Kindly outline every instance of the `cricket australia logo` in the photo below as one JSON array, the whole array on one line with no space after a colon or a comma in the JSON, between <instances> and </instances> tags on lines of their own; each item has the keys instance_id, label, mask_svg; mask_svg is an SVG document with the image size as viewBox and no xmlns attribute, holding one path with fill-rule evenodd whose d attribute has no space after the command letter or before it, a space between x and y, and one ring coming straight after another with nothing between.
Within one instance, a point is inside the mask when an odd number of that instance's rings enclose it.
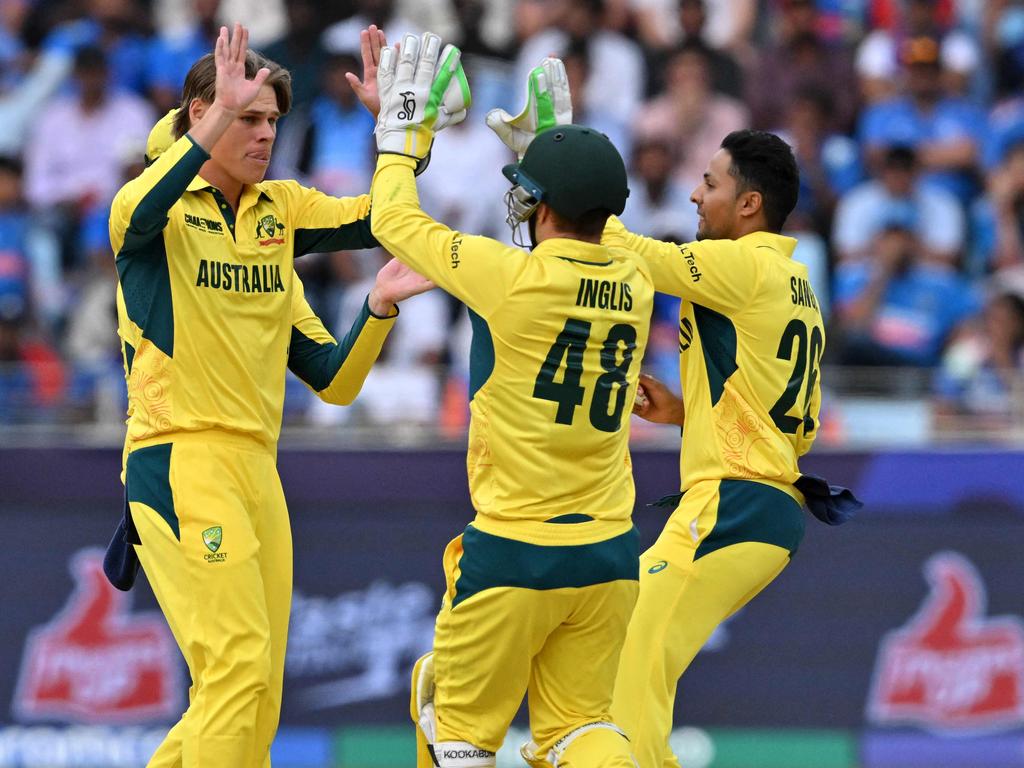
<instances>
[{"instance_id":1,"label":"cricket australia logo","mask_svg":"<svg viewBox=\"0 0 1024 768\"><path fill-rule=\"evenodd\" d=\"M260 246L265 246L284 243L284 238L279 236L284 231L285 226L277 221L276 217L272 214L268 214L258 220L255 237L258 241Z\"/></svg>"},{"instance_id":2,"label":"cricket australia logo","mask_svg":"<svg viewBox=\"0 0 1024 768\"><path fill-rule=\"evenodd\" d=\"M204 555L204 559L208 562L222 562L227 558L226 553L219 552L222 543L223 531L221 526L213 526L202 531L202 538L205 545L211 554Z\"/></svg>"},{"instance_id":3,"label":"cricket australia logo","mask_svg":"<svg viewBox=\"0 0 1024 768\"><path fill-rule=\"evenodd\" d=\"M399 94L403 99L402 110L398 112L397 117L400 120L411 120L415 112L416 104L413 91L406 91Z\"/></svg>"},{"instance_id":4,"label":"cricket australia logo","mask_svg":"<svg viewBox=\"0 0 1024 768\"><path fill-rule=\"evenodd\" d=\"M215 526L207 529L202 532L203 541L210 551L216 553L220 547L222 540L223 531L221 526Z\"/></svg>"},{"instance_id":5,"label":"cricket australia logo","mask_svg":"<svg viewBox=\"0 0 1024 768\"><path fill-rule=\"evenodd\" d=\"M1024 726L1024 621L1017 616L986 617L986 588L977 570L965 557L953 552L940 552L929 559L924 569L931 590L920 609L903 627L888 633L881 643L867 713L872 722L889 725L916 724L945 731L1008 729Z\"/></svg>"}]
</instances>

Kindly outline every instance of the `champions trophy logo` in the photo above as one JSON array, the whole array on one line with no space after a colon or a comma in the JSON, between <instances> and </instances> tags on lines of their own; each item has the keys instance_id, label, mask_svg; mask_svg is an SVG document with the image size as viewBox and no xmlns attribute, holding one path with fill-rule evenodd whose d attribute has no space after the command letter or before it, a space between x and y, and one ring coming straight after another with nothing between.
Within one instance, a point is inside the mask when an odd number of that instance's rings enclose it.
<instances>
[{"instance_id":1,"label":"champions trophy logo","mask_svg":"<svg viewBox=\"0 0 1024 768\"><path fill-rule=\"evenodd\" d=\"M889 633L882 641L868 707L868 717L877 724L918 724L934 730L957 731L1008 728L1024 726L1024 622L1017 616L985 617L986 599L984 584L974 566L958 553L944 552L931 556L924 569L931 591L917 614L902 628Z\"/></svg>"},{"instance_id":2,"label":"champions trophy logo","mask_svg":"<svg viewBox=\"0 0 1024 768\"><path fill-rule=\"evenodd\" d=\"M116 723L171 718L181 713L182 684L178 650L164 621L156 614L130 614L131 593L120 592L110 585L103 572L101 550L87 549L73 556L70 569L76 581L76 588L62 611L50 623L33 629L26 642L14 704L15 713L23 720L62 719L75 722Z\"/></svg>"},{"instance_id":3,"label":"champions trophy logo","mask_svg":"<svg viewBox=\"0 0 1024 768\"><path fill-rule=\"evenodd\" d=\"M412 120L415 111L416 105L413 91L406 91L399 94L403 99L403 106L401 111L397 115L398 120Z\"/></svg>"}]
</instances>

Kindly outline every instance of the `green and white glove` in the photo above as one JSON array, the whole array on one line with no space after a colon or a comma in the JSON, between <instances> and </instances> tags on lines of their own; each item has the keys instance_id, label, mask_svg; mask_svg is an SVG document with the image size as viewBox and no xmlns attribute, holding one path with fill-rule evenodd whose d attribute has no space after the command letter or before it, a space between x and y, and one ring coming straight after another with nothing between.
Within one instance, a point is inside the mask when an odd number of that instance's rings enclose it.
<instances>
[{"instance_id":1,"label":"green and white glove","mask_svg":"<svg viewBox=\"0 0 1024 768\"><path fill-rule=\"evenodd\" d=\"M527 83L526 104L522 111L515 117L500 109L491 110L486 116L486 124L496 133L503 143L516 153L520 160L536 135L556 125L572 124L572 105L569 84L564 65L560 59L549 57L531 71Z\"/></svg>"},{"instance_id":2,"label":"green and white glove","mask_svg":"<svg viewBox=\"0 0 1024 768\"><path fill-rule=\"evenodd\" d=\"M420 38L406 34L396 55L395 48L385 47L381 52L377 76L381 106L375 133L378 152L407 155L421 161L421 170L429 153L435 132L464 120L472 102L467 80L460 60L461 52L454 45L446 45L438 61L441 38L429 31Z\"/></svg>"}]
</instances>

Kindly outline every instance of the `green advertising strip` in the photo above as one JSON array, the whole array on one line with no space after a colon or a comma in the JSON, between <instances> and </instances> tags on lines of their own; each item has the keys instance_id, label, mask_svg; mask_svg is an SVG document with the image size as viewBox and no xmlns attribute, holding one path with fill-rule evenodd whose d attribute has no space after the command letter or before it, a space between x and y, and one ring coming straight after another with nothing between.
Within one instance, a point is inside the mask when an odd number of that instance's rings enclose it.
<instances>
[{"instance_id":1,"label":"green advertising strip","mask_svg":"<svg viewBox=\"0 0 1024 768\"><path fill-rule=\"evenodd\" d=\"M371 726L343 729L337 733L334 743L334 768L406 768L415 764L416 746L415 734L411 721L409 726Z\"/></svg>"},{"instance_id":2,"label":"green advertising strip","mask_svg":"<svg viewBox=\"0 0 1024 768\"><path fill-rule=\"evenodd\" d=\"M857 739L854 733L837 730L763 729L712 729L707 731L684 727L673 732L672 743L683 765L689 768L859 768ZM334 768L408 768L415 760L415 737L411 723L409 727L393 726L350 728L338 731L335 739ZM526 740L526 732L516 729L498 755L498 768L524 765L516 750L520 742Z\"/></svg>"},{"instance_id":3,"label":"green advertising strip","mask_svg":"<svg viewBox=\"0 0 1024 768\"><path fill-rule=\"evenodd\" d=\"M708 768L859 768L857 740L853 733L844 731L821 730L735 730L708 730L714 749L714 757Z\"/></svg>"}]
</instances>

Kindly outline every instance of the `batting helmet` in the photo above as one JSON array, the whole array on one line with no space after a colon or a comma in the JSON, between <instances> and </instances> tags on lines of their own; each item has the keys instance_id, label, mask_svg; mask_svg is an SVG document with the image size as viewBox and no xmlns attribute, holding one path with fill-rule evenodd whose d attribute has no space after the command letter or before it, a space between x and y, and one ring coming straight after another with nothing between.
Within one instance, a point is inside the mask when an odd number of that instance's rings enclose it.
<instances>
[{"instance_id":1,"label":"batting helmet","mask_svg":"<svg viewBox=\"0 0 1024 768\"><path fill-rule=\"evenodd\" d=\"M617 215L622 213L629 193L625 165L619 152L605 135L594 129L577 125L559 125L539 134L530 144L520 163L505 165L502 173L518 187L511 195L509 223L513 226L527 220L542 201L560 215L574 221L591 211L600 210Z\"/></svg>"}]
</instances>

